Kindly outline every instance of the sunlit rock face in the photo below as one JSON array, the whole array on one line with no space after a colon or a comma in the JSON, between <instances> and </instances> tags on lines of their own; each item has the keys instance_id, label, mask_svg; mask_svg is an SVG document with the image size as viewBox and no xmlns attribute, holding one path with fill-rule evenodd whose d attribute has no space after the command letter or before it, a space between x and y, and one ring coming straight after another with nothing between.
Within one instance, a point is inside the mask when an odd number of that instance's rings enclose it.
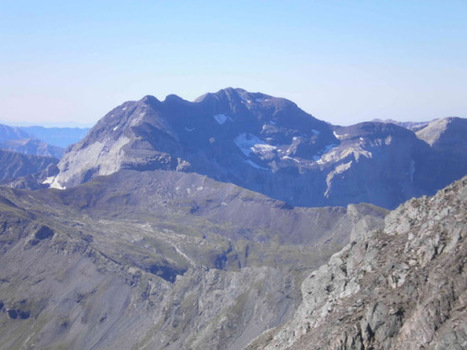
<instances>
[{"instance_id":1,"label":"sunlit rock face","mask_svg":"<svg viewBox=\"0 0 467 350\"><path fill-rule=\"evenodd\" d=\"M354 230L350 244L331 257L330 261L312 273L302 284L303 300L292 320L284 326L264 335L251 344L249 349L463 349L467 341L466 323L467 277L465 268L467 248L465 241L467 230L467 176L439 192L433 197L424 197L410 200L386 216L384 229L374 231L358 228Z\"/></svg>"}]
</instances>

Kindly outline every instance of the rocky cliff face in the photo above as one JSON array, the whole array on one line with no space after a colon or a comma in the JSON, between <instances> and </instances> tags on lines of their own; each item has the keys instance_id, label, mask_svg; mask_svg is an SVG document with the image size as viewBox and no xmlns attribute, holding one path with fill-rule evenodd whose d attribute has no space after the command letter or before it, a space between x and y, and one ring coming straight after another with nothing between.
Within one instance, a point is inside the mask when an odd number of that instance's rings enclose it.
<instances>
[{"instance_id":1,"label":"rocky cliff face","mask_svg":"<svg viewBox=\"0 0 467 350\"><path fill-rule=\"evenodd\" d=\"M207 94L191 103L171 94L162 102L149 95L137 102L127 102L108 113L89 133L86 138L69 150L59 164L60 172L52 181L52 187L62 188L75 186L101 175L109 175L123 169L131 169L141 171L159 169L199 173L220 181L232 183L297 206L331 206L360 202L368 202L391 209L411 197L432 193L467 173L467 153L454 151L456 142L444 144L442 155L435 146L427 143L410 130L393 124L370 122L347 127L337 127L318 120L297 107L293 102L259 93L250 93L244 90L228 88L213 94ZM456 137L467 139L466 130L459 130ZM439 131L440 135L448 135L451 126ZM439 173L440 164L443 172L433 178L433 173Z\"/></svg>"},{"instance_id":2,"label":"rocky cliff face","mask_svg":"<svg viewBox=\"0 0 467 350\"><path fill-rule=\"evenodd\" d=\"M331 258L329 262L311 274L302 284L303 301L292 321L280 328L269 332L248 348L275 349L462 349L467 345L466 311L467 292L467 277L465 268L467 248L465 242L467 230L467 177L459 181L437 193L435 197L424 197L410 200L386 217L384 229L371 232L355 230L350 244Z\"/></svg>"}]
</instances>

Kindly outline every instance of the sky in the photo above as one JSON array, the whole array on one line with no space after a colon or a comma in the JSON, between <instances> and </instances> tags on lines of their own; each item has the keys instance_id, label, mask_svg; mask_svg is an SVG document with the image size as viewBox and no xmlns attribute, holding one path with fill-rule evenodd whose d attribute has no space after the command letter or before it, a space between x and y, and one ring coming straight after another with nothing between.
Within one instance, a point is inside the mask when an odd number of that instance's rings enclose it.
<instances>
[{"instance_id":1,"label":"sky","mask_svg":"<svg viewBox=\"0 0 467 350\"><path fill-rule=\"evenodd\" d=\"M393 0L368 1L334 0L313 1L239 0L210 1L184 0L42 1L0 0L0 123L15 125L92 125L113 108L129 100L138 100L148 94L163 100L171 93L190 101L207 92L214 92L227 87L237 87L289 99L317 118L334 124L347 125L375 119L392 119L402 121L422 121L449 116L467 117L467 1Z\"/></svg>"}]
</instances>

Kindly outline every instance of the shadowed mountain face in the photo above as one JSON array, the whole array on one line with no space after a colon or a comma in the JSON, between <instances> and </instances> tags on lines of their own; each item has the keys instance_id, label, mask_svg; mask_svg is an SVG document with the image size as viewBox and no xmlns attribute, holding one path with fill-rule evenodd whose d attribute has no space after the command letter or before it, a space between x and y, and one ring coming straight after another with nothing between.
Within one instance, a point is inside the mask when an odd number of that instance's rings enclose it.
<instances>
[{"instance_id":1,"label":"shadowed mountain face","mask_svg":"<svg viewBox=\"0 0 467 350\"><path fill-rule=\"evenodd\" d=\"M292 101L252 92L229 88L213 94L206 94L192 103L170 94L163 103L150 95L137 102L127 102L111 111L92 128L86 137L67 152L59 165L60 173L52 181L52 187L60 188L76 186L100 175L110 175L122 169L132 169L140 171L159 169L198 173L220 181L232 183L297 206L346 205L350 203L368 202L391 209L415 195L430 194L467 173L467 153L455 151L456 141L444 143L441 148L420 138L412 131L394 124L370 122L347 127L336 127L318 120L298 108ZM457 139L467 138L464 129L454 133ZM450 125L439 131L440 135L449 135ZM467 121L458 118L463 126Z\"/></svg>"}]
</instances>

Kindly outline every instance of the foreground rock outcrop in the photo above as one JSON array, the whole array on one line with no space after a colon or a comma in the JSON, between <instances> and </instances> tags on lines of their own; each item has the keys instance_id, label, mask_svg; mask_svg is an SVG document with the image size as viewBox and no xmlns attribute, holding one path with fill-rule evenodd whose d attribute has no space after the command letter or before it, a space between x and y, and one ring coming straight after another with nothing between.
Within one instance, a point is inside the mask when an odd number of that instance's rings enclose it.
<instances>
[{"instance_id":1,"label":"foreground rock outcrop","mask_svg":"<svg viewBox=\"0 0 467 350\"><path fill-rule=\"evenodd\" d=\"M269 331L250 345L248 349L465 349L467 345L467 273L465 268L467 252L465 237L467 230L467 176L439 192L433 197L424 197L408 201L386 217L384 229L368 232L355 230L350 244L331 258L329 262L311 274L302 284L303 301L292 321L277 329Z\"/></svg>"}]
</instances>

